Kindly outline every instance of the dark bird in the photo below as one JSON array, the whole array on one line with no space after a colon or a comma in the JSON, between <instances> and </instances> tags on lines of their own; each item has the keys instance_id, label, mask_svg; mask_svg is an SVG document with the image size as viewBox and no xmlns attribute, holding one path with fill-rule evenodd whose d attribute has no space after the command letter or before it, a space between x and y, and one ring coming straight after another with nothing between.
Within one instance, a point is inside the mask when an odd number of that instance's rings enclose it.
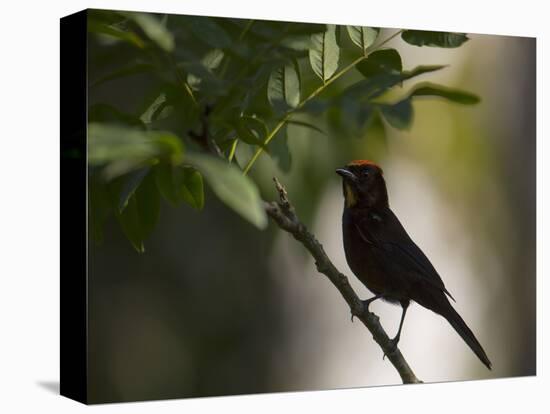
<instances>
[{"instance_id":1,"label":"dark bird","mask_svg":"<svg viewBox=\"0 0 550 414\"><path fill-rule=\"evenodd\" d=\"M345 201L343 216L343 239L346 258L350 268L358 278L375 296L363 302L366 310L374 300L379 298L402 306L402 314L397 334L392 340L392 347L397 347L408 307L411 301L415 302L445 318L487 368L491 370L491 363L482 347L472 332L451 304L448 298L454 299L446 288L440 276L426 256L413 241L389 206L388 195L382 169L374 163L366 160L359 160L349 163L346 167L335 170L343 179L343 189Z\"/></svg>"}]
</instances>

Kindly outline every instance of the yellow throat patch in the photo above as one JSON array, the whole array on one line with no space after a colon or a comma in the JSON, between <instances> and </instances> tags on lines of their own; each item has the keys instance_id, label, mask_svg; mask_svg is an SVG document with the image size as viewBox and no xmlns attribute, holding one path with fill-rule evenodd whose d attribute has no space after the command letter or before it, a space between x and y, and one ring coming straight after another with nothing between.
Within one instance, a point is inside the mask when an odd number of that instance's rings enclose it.
<instances>
[{"instance_id":1,"label":"yellow throat patch","mask_svg":"<svg viewBox=\"0 0 550 414\"><path fill-rule=\"evenodd\" d=\"M355 192L351 186L348 183L344 183L345 203L346 207L353 207L357 202L357 196Z\"/></svg>"}]
</instances>

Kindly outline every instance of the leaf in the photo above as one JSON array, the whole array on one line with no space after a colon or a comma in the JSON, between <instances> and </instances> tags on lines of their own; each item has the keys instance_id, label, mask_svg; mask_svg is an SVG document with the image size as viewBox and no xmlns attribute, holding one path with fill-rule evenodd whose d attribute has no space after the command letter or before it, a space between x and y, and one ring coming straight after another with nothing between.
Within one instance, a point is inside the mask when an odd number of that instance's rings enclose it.
<instances>
[{"instance_id":1,"label":"leaf","mask_svg":"<svg viewBox=\"0 0 550 414\"><path fill-rule=\"evenodd\" d=\"M155 98L155 99L143 113L140 117L141 121L146 124L150 124L161 117L164 108L166 107L168 100L167 94L163 92Z\"/></svg>"},{"instance_id":2,"label":"leaf","mask_svg":"<svg viewBox=\"0 0 550 414\"><path fill-rule=\"evenodd\" d=\"M466 34L462 33L442 32L411 30L406 30L401 35L402 39L409 44L417 46L423 46L447 48L455 48L460 46L469 39Z\"/></svg>"},{"instance_id":3,"label":"leaf","mask_svg":"<svg viewBox=\"0 0 550 414\"><path fill-rule=\"evenodd\" d=\"M142 168L137 170L131 173L126 177L124 182L122 186L121 192L119 198L118 209L121 213L126 207L128 203L129 198L133 195L141 183L150 170L149 166Z\"/></svg>"},{"instance_id":4,"label":"leaf","mask_svg":"<svg viewBox=\"0 0 550 414\"><path fill-rule=\"evenodd\" d=\"M380 104L378 106L382 114L391 126L398 129L408 129L412 123L413 115L412 98L420 96L431 96L442 97L456 103L469 105L478 103L480 101L479 97L468 92L462 91L457 89L453 89L430 83L421 83L416 85L406 98L394 104Z\"/></svg>"},{"instance_id":5,"label":"leaf","mask_svg":"<svg viewBox=\"0 0 550 414\"><path fill-rule=\"evenodd\" d=\"M262 229L267 226L267 217L257 188L253 181L247 176L243 175L241 171L233 165L226 162L220 159L200 154L190 154L185 158L201 172L211 188L221 201L255 226Z\"/></svg>"},{"instance_id":6,"label":"leaf","mask_svg":"<svg viewBox=\"0 0 550 414\"><path fill-rule=\"evenodd\" d=\"M149 138L145 132L110 124L90 123L88 129L89 142L88 145L88 158L90 164L100 164L123 159L142 160L156 156L158 154L158 150L154 142Z\"/></svg>"},{"instance_id":7,"label":"leaf","mask_svg":"<svg viewBox=\"0 0 550 414\"><path fill-rule=\"evenodd\" d=\"M407 129L411 126L413 117L413 109L410 97L407 98L394 104L390 105L380 105L380 109L382 114L389 124L395 128L400 129Z\"/></svg>"},{"instance_id":8,"label":"leaf","mask_svg":"<svg viewBox=\"0 0 550 414\"><path fill-rule=\"evenodd\" d=\"M394 49L384 49L375 51L369 55L366 59L359 63L356 67L366 78L368 78L384 74L397 74L402 72L402 62L399 53Z\"/></svg>"},{"instance_id":9,"label":"leaf","mask_svg":"<svg viewBox=\"0 0 550 414\"><path fill-rule=\"evenodd\" d=\"M297 120L289 119L291 120L287 120L287 124L291 124L311 129L324 135L328 134L323 130L315 125L305 121Z\"/></svg>"},{"instance_id":10,"label":"leaf","mask_svg":"<svg viewBox=\"0 0 550 414\"><path fill-rule=\"evenodd\" d=\"M123 127L118 125L98 123L90 123L88 126L88 161L92 165L124 160L138 162L160 156L168 156L174 160L179 160L183 152L183 145L179 138L170 132L162 131L146 131L128 127Z\"/></svg>"},{"instance_id":11,"label":"leaf","mask_svg":"<svg viewBox=\"0 0 550 414\"><path fill-rule=\"evenodd\" d=\"M407 80L420 75L427 73L433 72L444 68L448 66L449 65L422 65L415 67L413 70L409 71L404 71L403 74L403 80Z\"/></svg>"},{"instance_id":12,"label":"leaf","mask_svg":"<svg viewBox=\"0 0 550 414\"><path fill-rule=\"evenodd\" d=\"M205 70L211 73L218 68L222 61L224 56L224 52L220 49L213 49L206 54L201 60L201 64ZM203 79L200 75L194 73L190 73L187 77L187 82L192 89L198 90Z\"/></svg>"},{"instance_id":13,"label":"leaf","mask_svg":"<svg viewBox=\"0 0 550 414\"><path fill-rule=\"evenodd\" d=\"M196 170L189 167L175 166L169 163L161 163L155 167L155 179L157 187L162 196L173 205L177 207L183 200L194 208L199 210L203 208L204 204L204 196L202 175Z\"/></svg>"},{"instance_id":14,"label":"leaf","mask_svg":"<svg viewBox=\"0 0 550 414\"><path fill-rule=\"evenodd\" d=\"M143 182L136 191L129 199L126 208L121 212L116 212L116 216L124 233L136 250L141 254L145 251L143 242L150 234L154 228L158 220L160 208L160 199L152 174L148 174L144 179Z\"/></svg>"},{"instance_id":15,"label":"leaf","mask_svg":"<svg viewBox=\"0 0 550 414\"><path fill-rule=\"evenodd\" d=\"M271 141L269 144L269 153L275 160L277 164L282 171L286 173L290 171L291 165L292 160L290 151L288 145L288 138L287 129L283 128Z\"/></svg>"},{"instance_id":16,"label":"leaf","mask_svg":"<svg viewBox=\"0 0 550 414\"><path fill-rule=\"evenodd\" d=\"M340 51L336 38L336 25L327 25L327 30L323 33L316 34L312 35L312 45L309 51L309 58L312 68L316 75L320 77L323 82L327 80L335 73L338 68L339 55Z\"/></svg>"},{"instance_id":17,"label":"leaf","mask_svg":"<svg viewBox=\"0 0 550 414\"><path fill-rule=\"evenodd\" d=\"M188 77L186 79L193 82L193 88L189 91L200 90L206 95L217 96L222 96L226 93L229 86L229 81L219 78L213 71L206 68L201 61L190 61L188 62L178 62L177 67L188 73ZM189 75L193 75L190 78Z\"/></svg>"},{"instance_id":18,"label":"leaf","mask_svg":"<svg viewBox=\"0 0 550 414\"><path fill-rule=\"evenodd\" d=\"M167 52L171 52L174 48L174 39L172 34L162 23L158 18L151 14L136 12L129 12L125 13L120 13L123 15L134 21L152 41L156 43L159 47Z\"/></svg>"},{"instance_id":19,"label":"leaf","mask_svg":"<svg viewBox=\"0 0 550 414\"><path fill-rule=\"evenodd\" d=\"M280 45L291 50L301 52L308 51L310 48L312 43L311 40L311 35L307 34L301 34L299 35L291 35L287 36L281 40Z\"/></svg>"},{"instance_id":20,"label":"leaf","mask_svg":"<svg viewBox=\"0 0 550 414\"><path fill-rule=\"evenodd\" d=\"M372 106L357 99L346 97L341 97L327 112L327 117L328 125L332 133L337 136L347 136L359 138L364 137L364 130L372 118Z\"/></svg>"},{"instance_id":21,"label":"leaf","mask_svg":"<svg viewBox=\"0 0 550 414\"><path fill-rule=\"evenodd\" d=\"M212 19L208 17L188 16L185 20L185 27L191 30L194 36L211 46L224 49L231 46L231 39L225 30Z\"/></svg>"},{"instance_id":22,"label":"leaf","mask_svg":"<svg viewBox=\"0 0 550 414\"><path fill-rule=\"evenodd\" d=\"M456 103L468 105L476 104L480 102L480 98L478 96L468 92L457 89L454 89L435 84L424 82L426 83L421 83L415 86L410 96L435 96L444 98Z\"/></svg>"},{"instance_id":23,"label":"leaf","mask_svg":"<svg viewBox=\"0 0 550 414\"><path fill-rule=\"evenodd\" d=\"M263 140L267 134L267 127L265 123L261 120L257 118L249 116L240 116L235 125L236 130L239 139L248 144L263 147Z\"/></svg>"},{"instance_id":24,"label":"leaf","mask_svg":"<svg viewBox=\"0 0 550 414\"><path fill-rule=\"evenodd\" d=\"M363 52L374 43L379 33L380 28L375 28L359 26L346 26L349 35L353 43L357 45Z\"/></svg>"},{"instance_id":25,"label":"leaf","mask_svg":"<svg viewBox=\"0 0 550 414\"><path fill-rule=\"evenodd\" d=\"M159 192L168 202L174 206L178 206L180 199L178 195L177 186L175 182L174 173L175 166L170 163L162 162L155 166L154 172L156 185Z\"/></svg>"},{"instance_id":26,"label":"leaf","mask_svg":"<svg viewBox=\"0 0 550 414\"><path fill-rule=\"evenodd\" d=\"M195 169L186 167L187 168L183 168L183 174L179 189L182 200L197 210L201 210L204 206L204 190L203 179L201 173Z\"/></svg>"},{"instance_id":27,"label":"leaf","mask_svg":"<svg viewBox=\"0 0 550 414\"><path fill-rule=\"evenodd\" d=\"M182 88L181 84L175 84L167 83L162 85L159 89L155 89L155 93L147 103L145 107L141 108L142 113L140 117L141 121L146 124L152 124L163 119L167 118L173 114L177 115L177 122L183 124L179 129L190 130L194 129L199 119L199 108L189 93L186 93Z\"/></svg>"},{"instance_id":28,"label":"leaf","mask_svg":"<svg viewBox=\"0 0 550 414\"><path fill-rule=\"evenodd\" d=\"M145 44L143 40L135 33L131 31L124 30L94 19L88 19L87 28L88 32L95 33L112 37L119 40L125 41L139 48L144 48Z\"/></svg>"},{"instance_id":29,"label":"leaf","mask_svg":"<svg viewBox=\"0 0 550 414\"><path fill-rule=\"evenodd\" d=\"M291 108L296 108L300 101L300 79L298 66L296 61L289 62L273 71L269 78L267 90L268 100L275 109L284 108L287 106Z\"/></svg>"},{"instance_id":30,"label":"leaf","mask_svg":"<svg viewBox=\"0 0 550 414\"><path fill-rule=\"evenodd\" d=\"M342 99L353 99L365 101L372 100L378 97L389 89L417 76L444 68L445 66L441 65L423 66L419 66L410 71L396 72L397 67L399 66L395 65L393 70L390 69L390 73L380 73L355 83L346 88L342 94Z\"/></svg>"}]
</instances>

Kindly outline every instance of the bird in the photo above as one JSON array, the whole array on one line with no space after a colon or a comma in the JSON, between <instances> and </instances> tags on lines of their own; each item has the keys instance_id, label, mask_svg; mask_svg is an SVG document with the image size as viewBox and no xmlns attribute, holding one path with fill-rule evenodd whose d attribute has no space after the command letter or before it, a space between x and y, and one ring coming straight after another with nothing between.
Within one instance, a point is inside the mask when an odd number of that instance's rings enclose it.
<instances>
[{"instance_id":1,"label":"bird","mask_svg":"<svg viewBox=\"0 0 550 414\"><path fill-rule=\"evenodd\" d=\"M397 335L390 340L391 350L395 350L400 339L406 313L410 303L414 302L440 315L445 318L485 366L491 370L492 365L486 353L474 334L452 305L449 299L455 300L444 284L443 280L427 257L411 238L389 205L388 193L382 168L374 162L367 160L357 160L349 162L345 167L336 169L336 173L342 177L344 200L344 207L342 219L343 241L346 260L350 268L357 278L375 295L371 298L363 301L364 310L368 312L369 305L374 301L379 299L403 307Z\"/></svg>"}]
</instances>

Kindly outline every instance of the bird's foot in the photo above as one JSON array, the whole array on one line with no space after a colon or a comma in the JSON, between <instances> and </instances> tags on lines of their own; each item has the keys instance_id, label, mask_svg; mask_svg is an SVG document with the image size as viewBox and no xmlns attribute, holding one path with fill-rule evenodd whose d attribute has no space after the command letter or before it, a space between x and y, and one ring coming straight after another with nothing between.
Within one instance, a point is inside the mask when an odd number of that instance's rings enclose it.
<instances>
[{"instance_id":1,"label":"bird's foot","mask_svg":"<svg viewBox=\"0 0 550 414\"><path fill-rule=\"evenodd\" d=\"M387 355L392 354L397 350L397 346L400 338L397 336L394 338L389 340L389 348L388 352L384 351L383 357L383 361Z\"/></svg>"},{"instance_id":2,"label":"bird's foot","mask_svg":"<svg viewBox=\"0 0 550 414\"><path fill-rule=\"evenodd\" d=\"M362 301L363 307L363 312L365 313L369 313L369 307L371 303L378 299L382 297L382 295L375 295L375 296L369 299L365 300Z\"/></svg>"},{"instance_id":3,"label":"bird's foot","mask_svg":"<svg viewBox=\"0 0 550 414\"><path fill-rule=\"evenodd\" d=\"M377 295L369 299L361 301L363 306L362 311L363 314L369 313L369 307L371 303L375 300L380 298L381 296L382 295ZM359 315L357 314L359 313L355 313L353 309L351 311L351 322L353 322L354 317Z\"/></svg>"}]
</instances>

